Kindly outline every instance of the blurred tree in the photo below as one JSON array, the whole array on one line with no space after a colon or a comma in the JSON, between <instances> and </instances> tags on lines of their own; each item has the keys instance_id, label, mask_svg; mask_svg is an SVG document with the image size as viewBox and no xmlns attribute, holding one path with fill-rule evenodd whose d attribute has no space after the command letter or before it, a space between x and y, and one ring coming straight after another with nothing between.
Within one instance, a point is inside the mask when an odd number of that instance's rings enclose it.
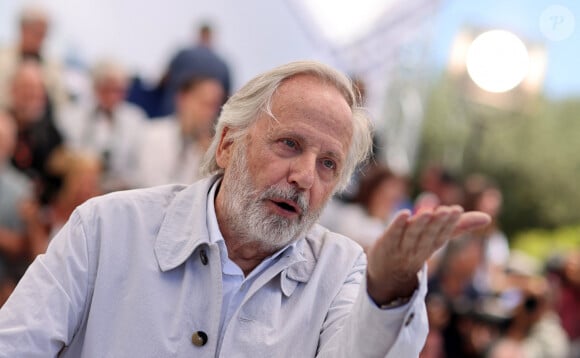
<instances>
[{"instance_id":1,"label":"blurred tree","mask_svg":"<svg viewBox=\"0 0 580 358\"><path fill-rule=\"evenodd\" d=\"M577 182L580 177L580 141L577 137L580 132L580 97L554 102L540 97L526 105L527 110L517 113L482 106L465 100L452 82L443 77L434 82L427 102L418 164L420 169L428 163L439 162L463 178L471 172L479 172L490 175L498 181L504 193L504 209L500 219L504 230L510 235L529 228L551 228L580 222L580 192Z\"/></svg>"},{"instance_id":2,"label":"blurred tree","mask_svg":"<svg viewBox=\"0 0 580 358\"><path fill-rule=\"evenodd\" d=\"M554 256L568 253L580 247L580 226L564 226L554 230L538 229L532 229L520 232L513 239L512 248L521 251L537 259L541 262L545 262L549 259Z\"/></svg>"}]
</instances>

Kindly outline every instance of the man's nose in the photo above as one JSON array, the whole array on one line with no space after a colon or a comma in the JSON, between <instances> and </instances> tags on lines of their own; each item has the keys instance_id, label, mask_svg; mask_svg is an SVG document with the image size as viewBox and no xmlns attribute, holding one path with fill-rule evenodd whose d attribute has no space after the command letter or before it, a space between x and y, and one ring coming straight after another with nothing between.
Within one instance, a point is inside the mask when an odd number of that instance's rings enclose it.
<instances>
[{"instance_id":1,"label":"man's nose","mask_svg":"<svg viewBox=\"0 0 580 358\"><path fill-rule=\"evenodd\" d=\"M316 156L309 154L304 154L294 159L291 165L288 179L289 183L294 184L301 189L307 190L311 188L314 182L316 170Z\"/></svg>"}]
</instances>

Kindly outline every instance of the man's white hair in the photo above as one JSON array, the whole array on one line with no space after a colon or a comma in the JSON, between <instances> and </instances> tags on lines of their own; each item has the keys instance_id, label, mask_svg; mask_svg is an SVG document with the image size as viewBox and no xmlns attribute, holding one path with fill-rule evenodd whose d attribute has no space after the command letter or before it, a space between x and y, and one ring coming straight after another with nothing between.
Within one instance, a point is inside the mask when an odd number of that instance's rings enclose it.
<instances>
[{"instance_id":1,"label":"man's white hair","mask_svg":"<svg viewBox=\"0 0 580 358\"><path fill-rule=\"evenodd\" d=\"M204 157L201 168L202 174L207 175L223 173L223 169L219 167L216 161L216 154L220 139L225 129L229 127L226 140L235 141L247 135L249 129L259 118L260 113L266 113L273 119L271 104L273 96L280 85L286 80L299 75L308 75L317 78L322 82L334 86L342 94L352 111L353 135L346 162L336 189L341 190L346 187L357 165L367 159L372 149L372 125L367 113L361 105L360 95L355 90L350 79L340 72L322 63L311 61L297 61L280 66L258 76L251 80L232 96L224 105L216 125L216 133Z\"/></svg>"},{"instance_id":2,"label":"man's white hair","mask_svg":"<svg viewBox=\"0 0 580 358\"><path fill-rule=\"evenodd\" d=\"M92 70L92 75L93 83L98 85L108 80L112 79L119 80L125 83L128 82L129 78L128 73L124 66L119 61L110 58L106 58L99 61L95 64Z\"/></svg>"}]
</instances>

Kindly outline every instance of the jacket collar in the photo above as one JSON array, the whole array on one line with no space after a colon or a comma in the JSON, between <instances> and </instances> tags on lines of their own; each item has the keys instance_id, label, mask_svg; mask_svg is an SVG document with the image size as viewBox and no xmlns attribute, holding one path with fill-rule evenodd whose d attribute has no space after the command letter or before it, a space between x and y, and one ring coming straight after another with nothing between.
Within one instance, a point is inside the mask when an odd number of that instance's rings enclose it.
<instances>
[{"instance_id":1,"label":"jacket collar","mask_svg":"<svg viewBox=\"0 0 580 358\"><path fill-rule=\"evenodd\" d=\"M206 211L208 193L212 185L218 178L218 176L213 176L201 180L187 187L176 195L172 200L166 210L166 214L159 231L155 244L154 250L159 266L162 271L167 271L175 268L185 262L187 259L200 244L209 244L209 236L207 228Z\"/></svg>"},{"instance_id":2,"label":"jacket collar","mask_svg":"<svg viewBox=\"0 0 580 358\"><path fill-rule=\"evenodd\" d=\"M210 244L207 223L207 204L208 194L214 182L219 179L219 176L213 176L201 180L189 186L177 193L168 206L165 217L161 225L154 247L155 255L160 269L165 272L173 269L184 263L200 244ZM319 225L315 225L304 238L300 239L294 247L286 253L286 267L283 271L283 283L287 279L296 282L307 282L311 276L317 260L316 255L317 250L313 247L311 237L319 236L326 230ZM297 285L287 283L282 285L284 293L289 296Z\"/></svg>"}]
</instances>

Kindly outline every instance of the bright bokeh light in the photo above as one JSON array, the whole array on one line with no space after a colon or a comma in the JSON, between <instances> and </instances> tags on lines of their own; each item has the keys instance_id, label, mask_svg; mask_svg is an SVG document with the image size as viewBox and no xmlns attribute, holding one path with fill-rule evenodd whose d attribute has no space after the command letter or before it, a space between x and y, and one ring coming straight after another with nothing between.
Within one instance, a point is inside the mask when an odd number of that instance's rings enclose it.
<instances>
[{"instance_id":1,"label":"bright bokeh light","mask_svg":"<svg viewBox=\"0 0 580 358\"><path fill-rule=\"evenodd\" d=\"M525 45L517 36L507 31L501 30L493 30L481 34L470 44L467 54L466 60L467 70L469 75L476 84L483 89L490 92L499 93L509 91L518 85L527 75L529 68L529 56Z\"/></svg>"}]
</instances>

